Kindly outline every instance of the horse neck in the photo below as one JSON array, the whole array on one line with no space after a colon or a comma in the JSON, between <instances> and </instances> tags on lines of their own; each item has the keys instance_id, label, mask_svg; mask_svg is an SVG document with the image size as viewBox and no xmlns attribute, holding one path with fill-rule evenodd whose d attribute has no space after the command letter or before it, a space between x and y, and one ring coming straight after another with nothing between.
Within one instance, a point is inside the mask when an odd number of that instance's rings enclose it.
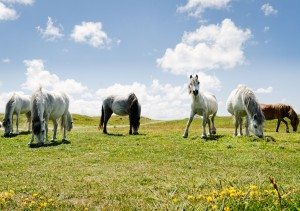
<instances>
[{"instance_id":1,"label":"horse neck","mask_svg":"<svg viewBox=\"0 0 300 211\"><path fill-rule=\"evenodd\" d=\"M39 120L39 121L43 119L44 108L42 100L39 95L33 102L32 105L32 119L37 120L35 121Z\"/></svg>"},{"instance_id":2,"label":"horse neck","mask_svg":"<svg viewBox=\"0 0 300 211\"><path fill-rule=\"evenodd\" d=\"M202 102L204 102L204 97L203 93L199 91L197 96L194 96L192 93L192 96L193 102L198 101L201 103Z\"/></svg>"},{"instance_id":3,"label":"horse neck","mask_svg":"<svg viewBox=\"0 0 300 211\"><path fill-rule=\"evenodd\" d=\"M15 99L11 98L6 105L5 115L5 119L10 120L12 117L15 107Z\"/></svg>"},{"instance_id":4,"label":"horse neck","mask_svg":"<svg viewBox=\"0 0 300 211\"><path fill-rule=\"evenodd\" d=\"M291 121L295 119L296 118L298 118L298 116L296 112L291 108L290 109L288 112L287 116Z\"/></svg>"},{"instance_id":5,"label":"horse neck","mask_svg":"<svg viewBox=\"0 0 300 211\"><path fill-rule=\"evenodd\" d=\"M256 114L258 115L262 115L262 113L260 107L260 106L256 100L254 96L252 97L247 97L247 99L244 99L244 102L246 109L247 114L252 117Z\"/></svg>"}]
</instances>

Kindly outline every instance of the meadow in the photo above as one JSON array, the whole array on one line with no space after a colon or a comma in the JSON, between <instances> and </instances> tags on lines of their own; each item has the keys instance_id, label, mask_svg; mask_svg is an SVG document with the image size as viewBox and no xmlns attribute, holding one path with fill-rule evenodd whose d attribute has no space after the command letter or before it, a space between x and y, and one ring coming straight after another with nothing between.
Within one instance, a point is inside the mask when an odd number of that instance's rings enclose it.
<instances>
[{"instance_id":1,"label":"meadow","mask_svg":"<svg viewBox=\"0 0 300 211\"><path fill-rule=\"evenodd\" d=\"M251 137L233 137L233 125L231 117L220 117L216 118L217 135L207 140L201 140L201 119L195 119L191 126L189 137L183 140L182 136L187 120L169 121L156 121L145 118L141 119L140 135L134 136L128 136L128 119L115 116L111 118L108 129L109 135L105 135L97 129L100 117L91 117L74 115L74 129L68 134L69 144L58 143L48 147L30 148L26 145L30 140L31 135L27 133L22 133L18 136L9 138L0 137L0 210L154 210L263 210L300 210L300 132L286 134L283 124L279 133L274 132L276 123L272 121L266 123L265 134L272 136L276 141L268 141ZM279 201L278 192L270 181L269 176L275 178L281 198ZM57 138L61 138L60 131ZM25 128L24 121L21 127Z\"/></svg>"}]
</instances>

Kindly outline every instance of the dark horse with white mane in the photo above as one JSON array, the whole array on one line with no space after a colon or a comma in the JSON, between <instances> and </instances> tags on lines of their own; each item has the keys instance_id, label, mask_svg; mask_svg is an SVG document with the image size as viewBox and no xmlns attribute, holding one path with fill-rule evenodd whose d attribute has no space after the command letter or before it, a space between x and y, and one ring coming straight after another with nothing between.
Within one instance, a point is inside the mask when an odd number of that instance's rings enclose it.
<instances>
[{"instance_id":1,"label":"dark horse with white mane","mask_svg":"<svg viewBox=\"0 0 300 211\"><path fill-rule=\"evenodd\" d=\"M103 133L107 135L107 123L113 113L114 113L121 116L129 115L130 125L129 135L134 134L134 135L138 134L138 131L140 124L141 107L135 94L133 93L132 93L125 97L117 96L109 96L103 101L99 128L100 130L103 126Z\"/></svg>"},{"instance_id":2,"label":"dark horse with white mane","mask_svg":"<svg viewBox=\"0 0 300 211\"><path fill-rule=\"evenodd\" d=\"M298 115L290 105L282 104L261 104L261 107L264 114L266 120L269 120L278 119L276 130L276 132L278 132L280 125L281 121L285 123L286 127L286 132L289 133L289 129L287 121L284 120L285 117L289 118L291 122L292 128L293 126L293 131L296 132L298 127L299 121Z\"/></svg>"}]
</instances>

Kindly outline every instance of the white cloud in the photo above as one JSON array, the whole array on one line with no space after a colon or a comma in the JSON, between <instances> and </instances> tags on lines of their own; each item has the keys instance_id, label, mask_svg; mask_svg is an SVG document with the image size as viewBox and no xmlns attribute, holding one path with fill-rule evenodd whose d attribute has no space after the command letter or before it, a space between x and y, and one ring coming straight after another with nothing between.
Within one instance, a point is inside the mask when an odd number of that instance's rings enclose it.
<instances>
[{"instance_id":1,"label":"white cloud","mask_svg":"<svg viewBox=\"0 0 300 211\"><path fill-rule=\"evenodd\" d=\"M255 91L256 93L261 94L269 94L273 92L273 87L269 86L268 88L260 88Z\"/></svg>"},{"instance_id":2,"label":"white cloud","mask_svg":"<svg viewBox=\"0 0 300 211\"><path fill-rule=\"evenodd\" d=\"M12 61L8 58L4 58L3 60L2 58L2 63L6 63L7 64L11 62Z\"/></svg>"},{"instance_id":3,"label":"white cloud","mask_svg":"<svg viewBox=\"0 0 300 211\"><path fill-rule=\"evenodd\" d=\"M223 9L227 7L230 1L231 0L188 0L187 4L183 6L177 8L177 11L180 12L189 12L187 13L191 16L197 17L201 17L201 14L207 9Z\"/></svg>"},{"instance_id":4,"label":"white cloud","mask_svg":"<svg viewBox=\"0 0 300 211\"><path fill-rule=\"evenodd\" d=\"M168 48L162 58L157 59L158 66L174 74L181 74L192 73L198 71L208 70L220 68L226 68L224 69L232 68L239 64L243 64L245 59L243 48L245 43L251 36L251 32L248 28L244 30L239 28L229 19L224 19L220 25L216 25L212 24L207 26L202 26L195 31L191 32L185 32L180 43L176 45L175 49Z\"/></svg>"},{"instance_id":5,"label":"white cloud","mask_svg":"<svg viewBox=\"0 0 300 211\"><path fill-rule=\"evenodd\" d=\"M41 86L47 89L66 92L68 94L83 94L86 90L87 92L88 88L80 83L72 79L61 80L56 74L51 74L49 71L45 70L44 64L42 60L39 60L35 59L33 60L25 60L24 63L26 67L26 79L25 83L22 84L22 88L25 89L29 90L34 91Z\"/></svg>"},{"instance_id":6,"label":"white cloud","mask_svg":"<svg viewBox=\"0 0 300 211\"><path fill-rule=\"evenodd\" d=\"M0 21L3 20L3 21L10 20L14 20L18 18L18 16L17 12L13 9L8 7L1 2L0 3Z\"/></svg>"},{"instance_id":7,"label":"white cloud","mask_svg":"<svg viewBox=\"0 0 300 211\"><path fill-rule=\"evenodd\" d=\"M261 9L263 12L265 16L276 15L278 12L278 10L274 9L269 3L265 3L267 4L262 5Z\"/></svg>"},{"instance_id":8,"label":"white cloud","mask_svg":"<svg viewBox=\"0 0 300 211\"><path fill-rule=\"evenodd\" d=\"M28 5L32 5L34 2L34 0L0 0L0 1L11 4L19 4Z\"/></svg>"},{"instance_id":9,"label":"white cloud","mask_svg":"<svg viewBox=\"0 0 300 211\"><path fill-rule=\"evenodd\" d=\"M264 32L268 32L270 29L270 27L269 26L265 26L264 28Z\"/></svg>"},{"instance_id":10,"label":"white cloud","mask_svg":"<svg viewBox=\"0 0 300 211\"><path fill-rule=\"evenodd\" d=\"M81 43L86 43L96 48L99 48L108 47L111 42L111 40L107 35L102 29L102 23L100 22L82 22L81 25L75 25L71 35L70 35L72 39L76 42Z\"/></svg>"},{"instance_id":11,"label":"white cloud","mask_svg":"<svg viewBox=\"0 0 300 211\"><path fill-rule=\"evenodd\" d=\"M53 41L62 37L63 37L63 35L62 30L63 30L61 25L57 26L54 25L54 22L53 22L51 17L48 17L47 25L45 29L41 28L40 26L36 27L37 31L42 35L43 39L45 39L49 41Z\"/></svg>"},{"instance_id":12,"label":"white cloud","mask_svg":"<svg viewBox=\"0 0 300 211\"><path fill-rule=\"evenodd\" d=\"M154 79L150 85L135 82L131 84L114 84L108 87L98 89L97 91L92 91L74 79L69 79L63 80L57 75L52 73L45 69L44 62L41 60L36 59L34 60L25 60L24 63L26 67L25 76L25 82L20 86L24 90L34 91L41 85L45 90L64 91L69 95L70 101L70 111L73 113L95 116L100 114L102 102L104 98L110 95L125 95L134 92L137 96L142 106L142 115L155 119L174 119L187 118L190 111L191 100L187 88L187 84L184 84L176 86L169 84L163 84ZM221 86L220 82L216 77L207 75L199 71L198 75L200 82L201 91L214 91L219 90ZM5 104L12 93L0 93L0 112L4 112ZM189 80L187 76L187 82Z\"/></svg>"}]
</instances>

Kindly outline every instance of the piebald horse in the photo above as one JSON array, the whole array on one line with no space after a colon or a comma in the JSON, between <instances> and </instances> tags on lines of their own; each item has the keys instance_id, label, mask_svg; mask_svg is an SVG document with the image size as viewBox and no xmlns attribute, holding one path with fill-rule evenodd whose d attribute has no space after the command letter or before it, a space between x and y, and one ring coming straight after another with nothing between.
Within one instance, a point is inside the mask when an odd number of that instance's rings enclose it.
<instances>
[{"instance_id":1,"label":"piebald horse","mask_svg":"<svg viewBox=\"0 0 300 211\"><path fill-rule=\"evenodd\" d=\"M141 107L135 94L133 93L130 94L126 96L109 96L105 99L104 100L102 105L100 122L99 127L99 131L103 126L103 133L107 135L107 123L113 113L118 114L116 115L124 116L129 115L130 128L129 133L130 134L137 135L140 124Z\"/></svg>"}]
</instances>

